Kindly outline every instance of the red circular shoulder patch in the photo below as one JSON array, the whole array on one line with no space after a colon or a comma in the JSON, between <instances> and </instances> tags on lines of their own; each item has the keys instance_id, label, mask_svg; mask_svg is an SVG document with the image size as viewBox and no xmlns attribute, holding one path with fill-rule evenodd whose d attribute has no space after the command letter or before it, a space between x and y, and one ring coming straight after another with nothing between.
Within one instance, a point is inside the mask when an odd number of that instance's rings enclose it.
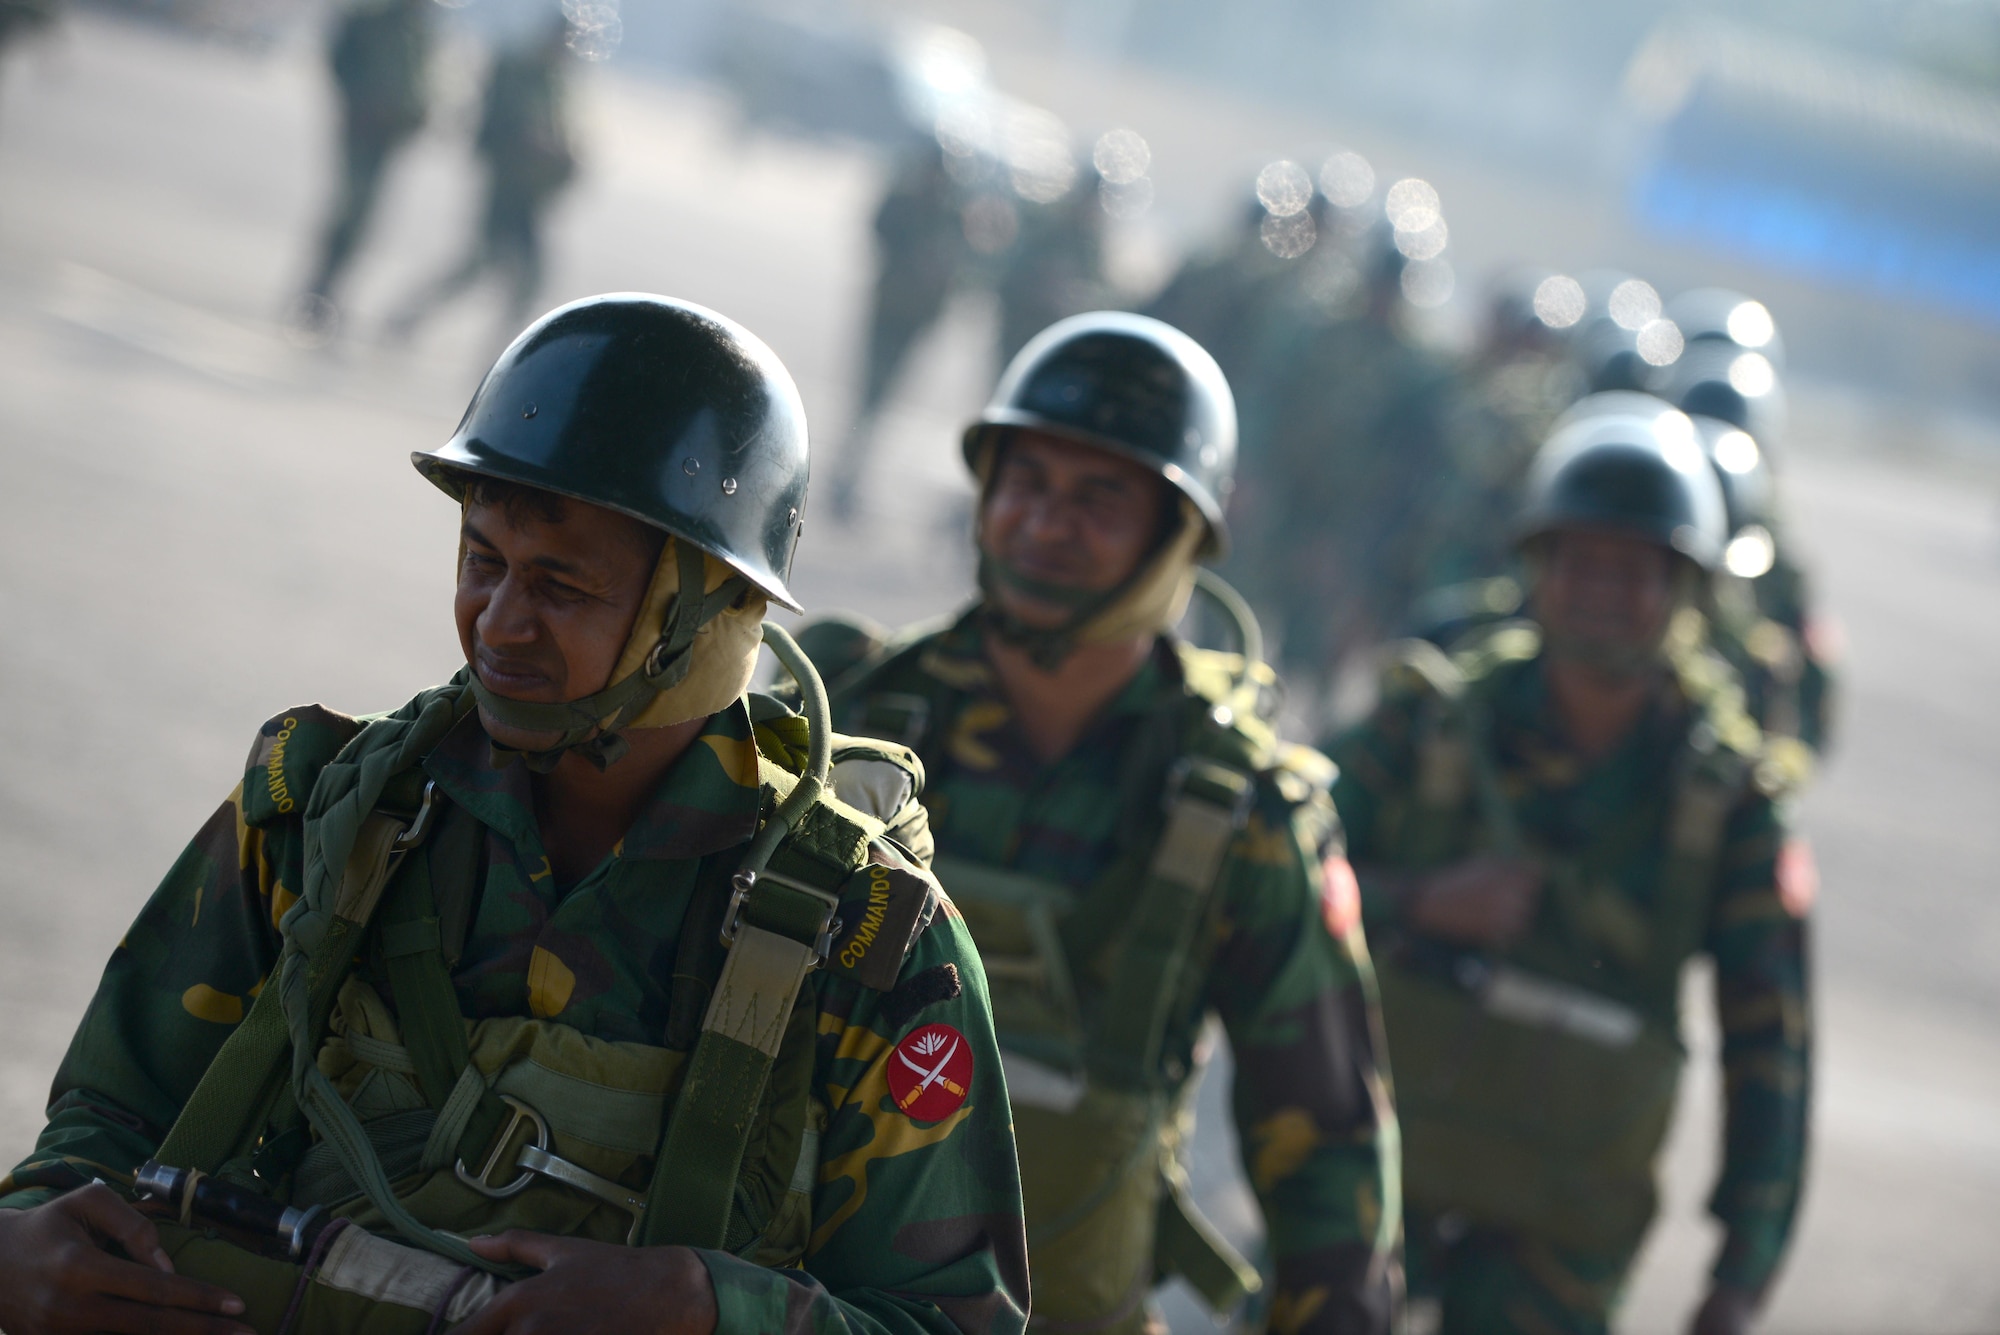
<instances>
[{"instance_id":1,"label":"red circular shoulder patch","mask_svg":"<svg viewBox=\"0 0 2000 1335\"><path fill-rule=\"evenodd\" d=\"M898 1109L917 1121L936 1122L949 1116L961 1106L968 1095L974 1072L973 1058L964 1036L950 1025L936 1023L912 1031L898 1043L888 1059L887 1084Z\"/></svg>"},{"instance_id":2,"label":"red circular shoulder patch","mask_svg":"<svg viewBox=\"0 0 2000 1335\"><path fill-rule=\"evenodd\" d=\"M1357 877L1346 857L1336 853L1326 858L1322 865L1321 904L1324 922L1329 934L1337 940L1344 938L1361 919L1361 900Z\"/></svg>"}]
</instances>

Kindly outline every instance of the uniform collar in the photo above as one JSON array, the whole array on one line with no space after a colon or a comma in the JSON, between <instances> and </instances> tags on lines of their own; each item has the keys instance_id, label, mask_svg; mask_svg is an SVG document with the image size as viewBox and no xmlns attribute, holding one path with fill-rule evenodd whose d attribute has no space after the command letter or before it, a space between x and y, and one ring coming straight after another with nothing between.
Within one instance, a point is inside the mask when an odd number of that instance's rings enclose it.
<instances>
[{"instance_id":1,"label":"uniform collar","mask_svg":"<svg viewBox=\"0 0 2000 1335\"><path fill-rule=\"evenodd\" d=\"M761 799L757 752L746 702L741 698L710 717L702 732L667 773L616 849L623 858L695 859L746 842L755 832ZM496 768L490 741L473 710L425 757L425 769L445 793L479 819L521 847L540 847L529 774L517 756Z\"/></svg>"}]
</instances>

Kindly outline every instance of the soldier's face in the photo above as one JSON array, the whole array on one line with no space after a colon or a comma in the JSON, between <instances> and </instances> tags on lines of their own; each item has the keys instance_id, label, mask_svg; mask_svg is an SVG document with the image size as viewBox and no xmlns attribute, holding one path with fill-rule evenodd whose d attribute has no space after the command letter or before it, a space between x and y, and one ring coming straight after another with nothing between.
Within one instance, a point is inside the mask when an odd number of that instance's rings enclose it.
<instances>
[{"instance_id":1,"label":"soldier's face","mask_svg":"<svg viewBox=\"0 0 2000 1335\"><path fill-rule=\"evenodd\" d=\"M1154 547L1163 513L1162 481L1146 469L1111 453L1038 433L1022 431L1006 445L981 510L979 539L983 552L1027 578L1084 593L1101 592L1116 587L1135 572ZM1067 608L1002 584L991 593L1008 612L1031 625L1057 626L1070 614Z\"/></svg>"},{"instance_id":2,"label":"soldier's face","mask_svg":"<svg viewBox=\"0 0 2000 1335\"><path fill-rule=\"evenodd\" d=\"M557 520L498 505L469 505L463 521L464 556L458 572L454 611L462 648L485 688L505 698L555 703L584 697L604 688L628 639L657 561L659 536L635 519L580 502L566 501ZM482 721L495 741L524 750L551 743L555 736L510 728L482 712Z\"/></svg>"},{"instance_id":3,"label":"soldier's face","mask_svg":"<svg viewBox=\"0 0 2000 1335\"><path fill-rule=\"evenodd\" d=\"M1605 662L1624 661L1638 655L1649 657L1676 605L1675 557L1665 548L1642 538L1616 533L1575 531L1553 534L1545 543L1533 601L1536 616L1547 632L1552 647L1571 646Z\"/></svg>"}]
</instances>

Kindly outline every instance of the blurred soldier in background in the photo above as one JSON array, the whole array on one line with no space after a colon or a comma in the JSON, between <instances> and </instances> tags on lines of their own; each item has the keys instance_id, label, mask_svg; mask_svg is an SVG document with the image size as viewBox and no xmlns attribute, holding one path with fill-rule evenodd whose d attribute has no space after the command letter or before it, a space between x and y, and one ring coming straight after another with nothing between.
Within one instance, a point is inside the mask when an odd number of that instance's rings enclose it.
<instances>
[{"instance_id":1,"label":"blurred soldier in background","mask_svg":"<svg viewBox=\"0 0 2000 1335\"><path fill-rule=\"evenodd\" d=\"M1455 415L1445 433L1446 463L1425 510L1426 533L1417 585L1420 590L1448 589L1507 568L1511 558L1513 514L1528 466L1559 415L1583 393L1584 376L1569 354L1562 327L1576 318L1563 303L1575 281L1531 269L1517 269L1502 275L1492 287L1480 339L1461 372L1461 392L1454 396ZM1414 619L1421 622L1434 615L1420 600ZM1580 309L1581 289L1574 294Z\"/></svg>"},{"instance_id":2,"label":"blurred soldier in background","mask_svg":"<svg viewBox=\"0 0 2000 1335\"><path fill-rule=\"evenodd\" d=\"M1047 203L1023 198L1016 202L1020 234L1004 257L995 283L1000 315L998 346L1000 365L1007 365L1027 342L1045 328L1066 317L1116 304L1104 271L1105 212L1100 199L1100 179L1095 168L1086 161L1065 193Z\"/></svg>"},{"instance_id":3,"label":"blurred soldier in background","mask_svg":"<svg viewBox=\"0 0 2000 1335\"><path fill-rule=\"evenodd\" d=\"M1145 307L1145 313L1183 331L1212 352L1232 386L1251 384L1256 374L1255 348L1272 305L1301 279L1299 252L1277 253L1265 239L1265 229L1275 216L1260 198L1253 194L1238 229L1215 248L1187 259L1171 280Z\"/></svg>"},{"instance_id":4,"label":"blurred soldier in background","mask_svg":"<svg viewBox=\"0 0 2000 1335\"><path fill-rule=\"evenodd\" d=\"M967 200L947 169L944 151L933 137L902 159L874 218L877 266L869 323L862 393L848 440L829 481L833 516L844 521L854 514L856 493L865 480L879 413L914 344L940 317L970 254L962 212Z\"/></svg>"},{"instance_id":5,"label":"blurred soldier in background","mask_svg":"<svg viewBox=\"0 0 2000 1335\"><path fill-rule=\"evenodd\" d=\"M1270 1329L1307 1335L1388 1332L1397 1306L1395 1121L1378 1055L1370 968L1320 754L1279 742L1268 722L1276 681L1260 661L1254 620L1226 586L1209 586L1237 623L1244 655L1199 650L1171 635L1197 581L1196 562L1219 552L1236 436L1231 393L1212 359L1184 335L1145 317L1096 313L1062 322L1031 342L1006 372L984 416L965 433L964 458L980 482L980 601L953 624L883 639L854 623L823 623L803 635L828 677L835 717L852 730L909 744L924 762L939 874L979 945L993 997L1022 1163L1036 1322L1049 1329L1122 1335L1157 1328L1147 1298L1156 1282L1178 1273L1223 1314L1259 1281L1193 1211L1183 1159L1209 1013L1220 1015L1235 1054L1234 1107L1244 1167L1264 1213L1275 1270Z\"/></svg>"},{"instance_id":6,"label":"blurred soldier in background","mask_svg":"<svg viewBox=\"0 0 2000 1335\"><path fill-rule=\"evenodd\" d=\"M54 22L59 6L59 0L0 0L0 68L4 68L4 62L10 50L23 38L47 28Z\"/></svg>"},{"instance_id":7,"label":"blurred soldier in background","mask_svg":"<svg viewBox=\"0 0 2000 1335\"><path fill-rule=\"evenodd\" d=\"M1779 375L1783 353L1776 327L1764 305L1736 293L1709 288L1678 297L1669 311L1686 321L1687 351L1665 374L1663 393L1696 420L1728 501L1730 536L1711 611L1717 649L1742 673L1752 710L1768 734L1796 739L1815 757L1827 746L1833 721L1838 632L1830 621L1814 613L1809 579L1785 537L1774 453L1781 445L1787 410Z\"/></svg>"},{"instance_id":8,"label":"blurred soldier in background","mask_svg":"<svg viewBox=\"0 0 2000 1335\"><path fill-rule=\"evenodd\" d=\"M1246 398L1246 466L1259 506L1239 516L1246 538L1241 561L1234 564L1253 603L1275 612L1286 672L1323 684L1348 652L1378 642L1402 624L1416 590L1425 530L1422 518L1445 460L1445 435L1455 415L1452 363L1415 334L1403 281L1408 238L1385 220L1360 234L1350 251L1328 246L1322 292L1308 285L1274 311L1259 344L1263 375L1253 376ZM1335 271L1350 275L1345 299L1328 280Z\"/></svg>"},{"instance_id":9,"label":"blurred soldier in background","mask_svg":"<svg viewBox=\"0 0 2000 1335\"><path fill-rule=\"evenodd\" d=\"M475 149L484 163L487 179L485 204L477 236L461 264L423 291L389 321L386 333L393 340L405 340L439 307L468 289L490 270L506 285L503 325L512 330L524 321L543 279L540 227L547 210L575 173L575 160L566 107L571 25L560 14L530 39L497 54L486 85Z\"/></svg>"},{"instance_id":10,"label":"blurred soldier in background","mask_svg":"<svg viewBox=\"0 0 2000 1335\"><path fill-rule=\"evenodd\" d=\"M338 191L322 235L318 262L297 312L298 323L308 331L329 332L339 319L335 295L375 209L383 176L391 159L421 128L427 112L427 68L432 43L431 0L365 0L343 16L333 32L328 58L341 101L341 176Z\"/></svg>"},{"instance_id":11,"label":"blurred soldier in background","mask_svg":"<svg viewBox=\"0 0 2000 1335\"><path fill-rule=\"evenodd\" d=\"M1685 415L1588 417L1557 429L1532 469L1518 528L1531 586L1528 619L1496 623L1449 654L1410 641L1373 715L1331 747L1369 934L1375 938L1404 1131L1410 1285L1450 1333L1537 1332L1602 1335L1656 1206L1654 1175L1682 1063L1677 999L1684 962L1698 952L1713 959L1727 1101L1722 1172L1709 1206L1725 1229L1710 1292L1692 1327L1700 1335L1746 1331L1775 1274L1790 1235L1803 1181L1812 1020L1807 990L1806 917L1815 888L1809 853L1784 833L1785 766L1771 761L1730 669L1702 649L1693 605L1722 558L1726 534L1721 492Z\"/></svg>"}]
</instances>

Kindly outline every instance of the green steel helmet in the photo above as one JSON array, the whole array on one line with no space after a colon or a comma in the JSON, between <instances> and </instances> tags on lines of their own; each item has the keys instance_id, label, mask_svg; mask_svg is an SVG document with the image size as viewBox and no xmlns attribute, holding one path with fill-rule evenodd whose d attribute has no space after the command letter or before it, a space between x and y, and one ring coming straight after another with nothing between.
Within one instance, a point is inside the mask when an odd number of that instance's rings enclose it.
<instances>
[{"instance_id":1,"label":"green steel helmet","mask_svg":"<svg viewBox=\"0 0 2000 1335\"><path fill-rule=\"evenodd\" d=\"M1720 341L1695 342L1668 372L1661 394L1689 414L1722 420L1750 434L1767 454L1780 448L1788 413L1786 397L1774 363L1765 354Z\"/></svg>"},{"instance_id":2,"label":"green steel helmet","mask_svg":"<svg viewBox=\"0 0 2000 1335\"><path fill-rule=\"evenodd\" d=\"M1617 531L1645 537L1684 556L1706 571L1716 568L1727 537L1724 499L1716 475L1701 447L1691 419L1657 399L1650 411L1581 417L1557 428L1540 450L1529 473L1516 526L1517 542L1525 543L1555 531L1575 529Z\"/></svg>"},{"instance_id":3,"label":"green steel helmet","mask_svg":"<svg viewBox=\"0 0 2000 1335\"><path fill-rule=\"evenodd\" d=\"M1779 371L1785 366L1784 345L1773 316L1764 304L1739 292L1718 288L1701 288L1682 293L1666 304L1665 316L1675 322L1689 346L1716 342L1763 354Z\"/></svg>"},{"instance_id":4,"label":"green steel helmet","mask_svg":"<svg viewBox=\"0 0 2000 1335\"><path fill-rule=\"evenodd\" d=\"M1191 338L1166 323L1141 315L1098 311L1061 320L1033 338L1006 368L984 413L964 432L963 449L967 465L979 473L988 449L1009 429L1033 429L1113 452L1157 472L1196 505L1210 532L1201 554L1218 556L1228 544L1223 510L1232 489L1237 450L1237 423L1233 394L1213 357Z\"/></svg>"},{"instance_id":5,"label":"green steel helmet","mask_svg":"<svg viewBox=\"0 0 2000 1335\"><path fill-rule=\"evenodd\" d=\"M808 482L807 418L792 378L773 352L749 331L713 311L676 299L640 293L618 293L583 299L549 312L515 339L486 375L453 437L440 448L411 456L420 473L457 498L465 473L507 480L596 504L651 524L722 561L777 604L801 610L786 584L800 529Z\"/></svg>"}]
</instances>

